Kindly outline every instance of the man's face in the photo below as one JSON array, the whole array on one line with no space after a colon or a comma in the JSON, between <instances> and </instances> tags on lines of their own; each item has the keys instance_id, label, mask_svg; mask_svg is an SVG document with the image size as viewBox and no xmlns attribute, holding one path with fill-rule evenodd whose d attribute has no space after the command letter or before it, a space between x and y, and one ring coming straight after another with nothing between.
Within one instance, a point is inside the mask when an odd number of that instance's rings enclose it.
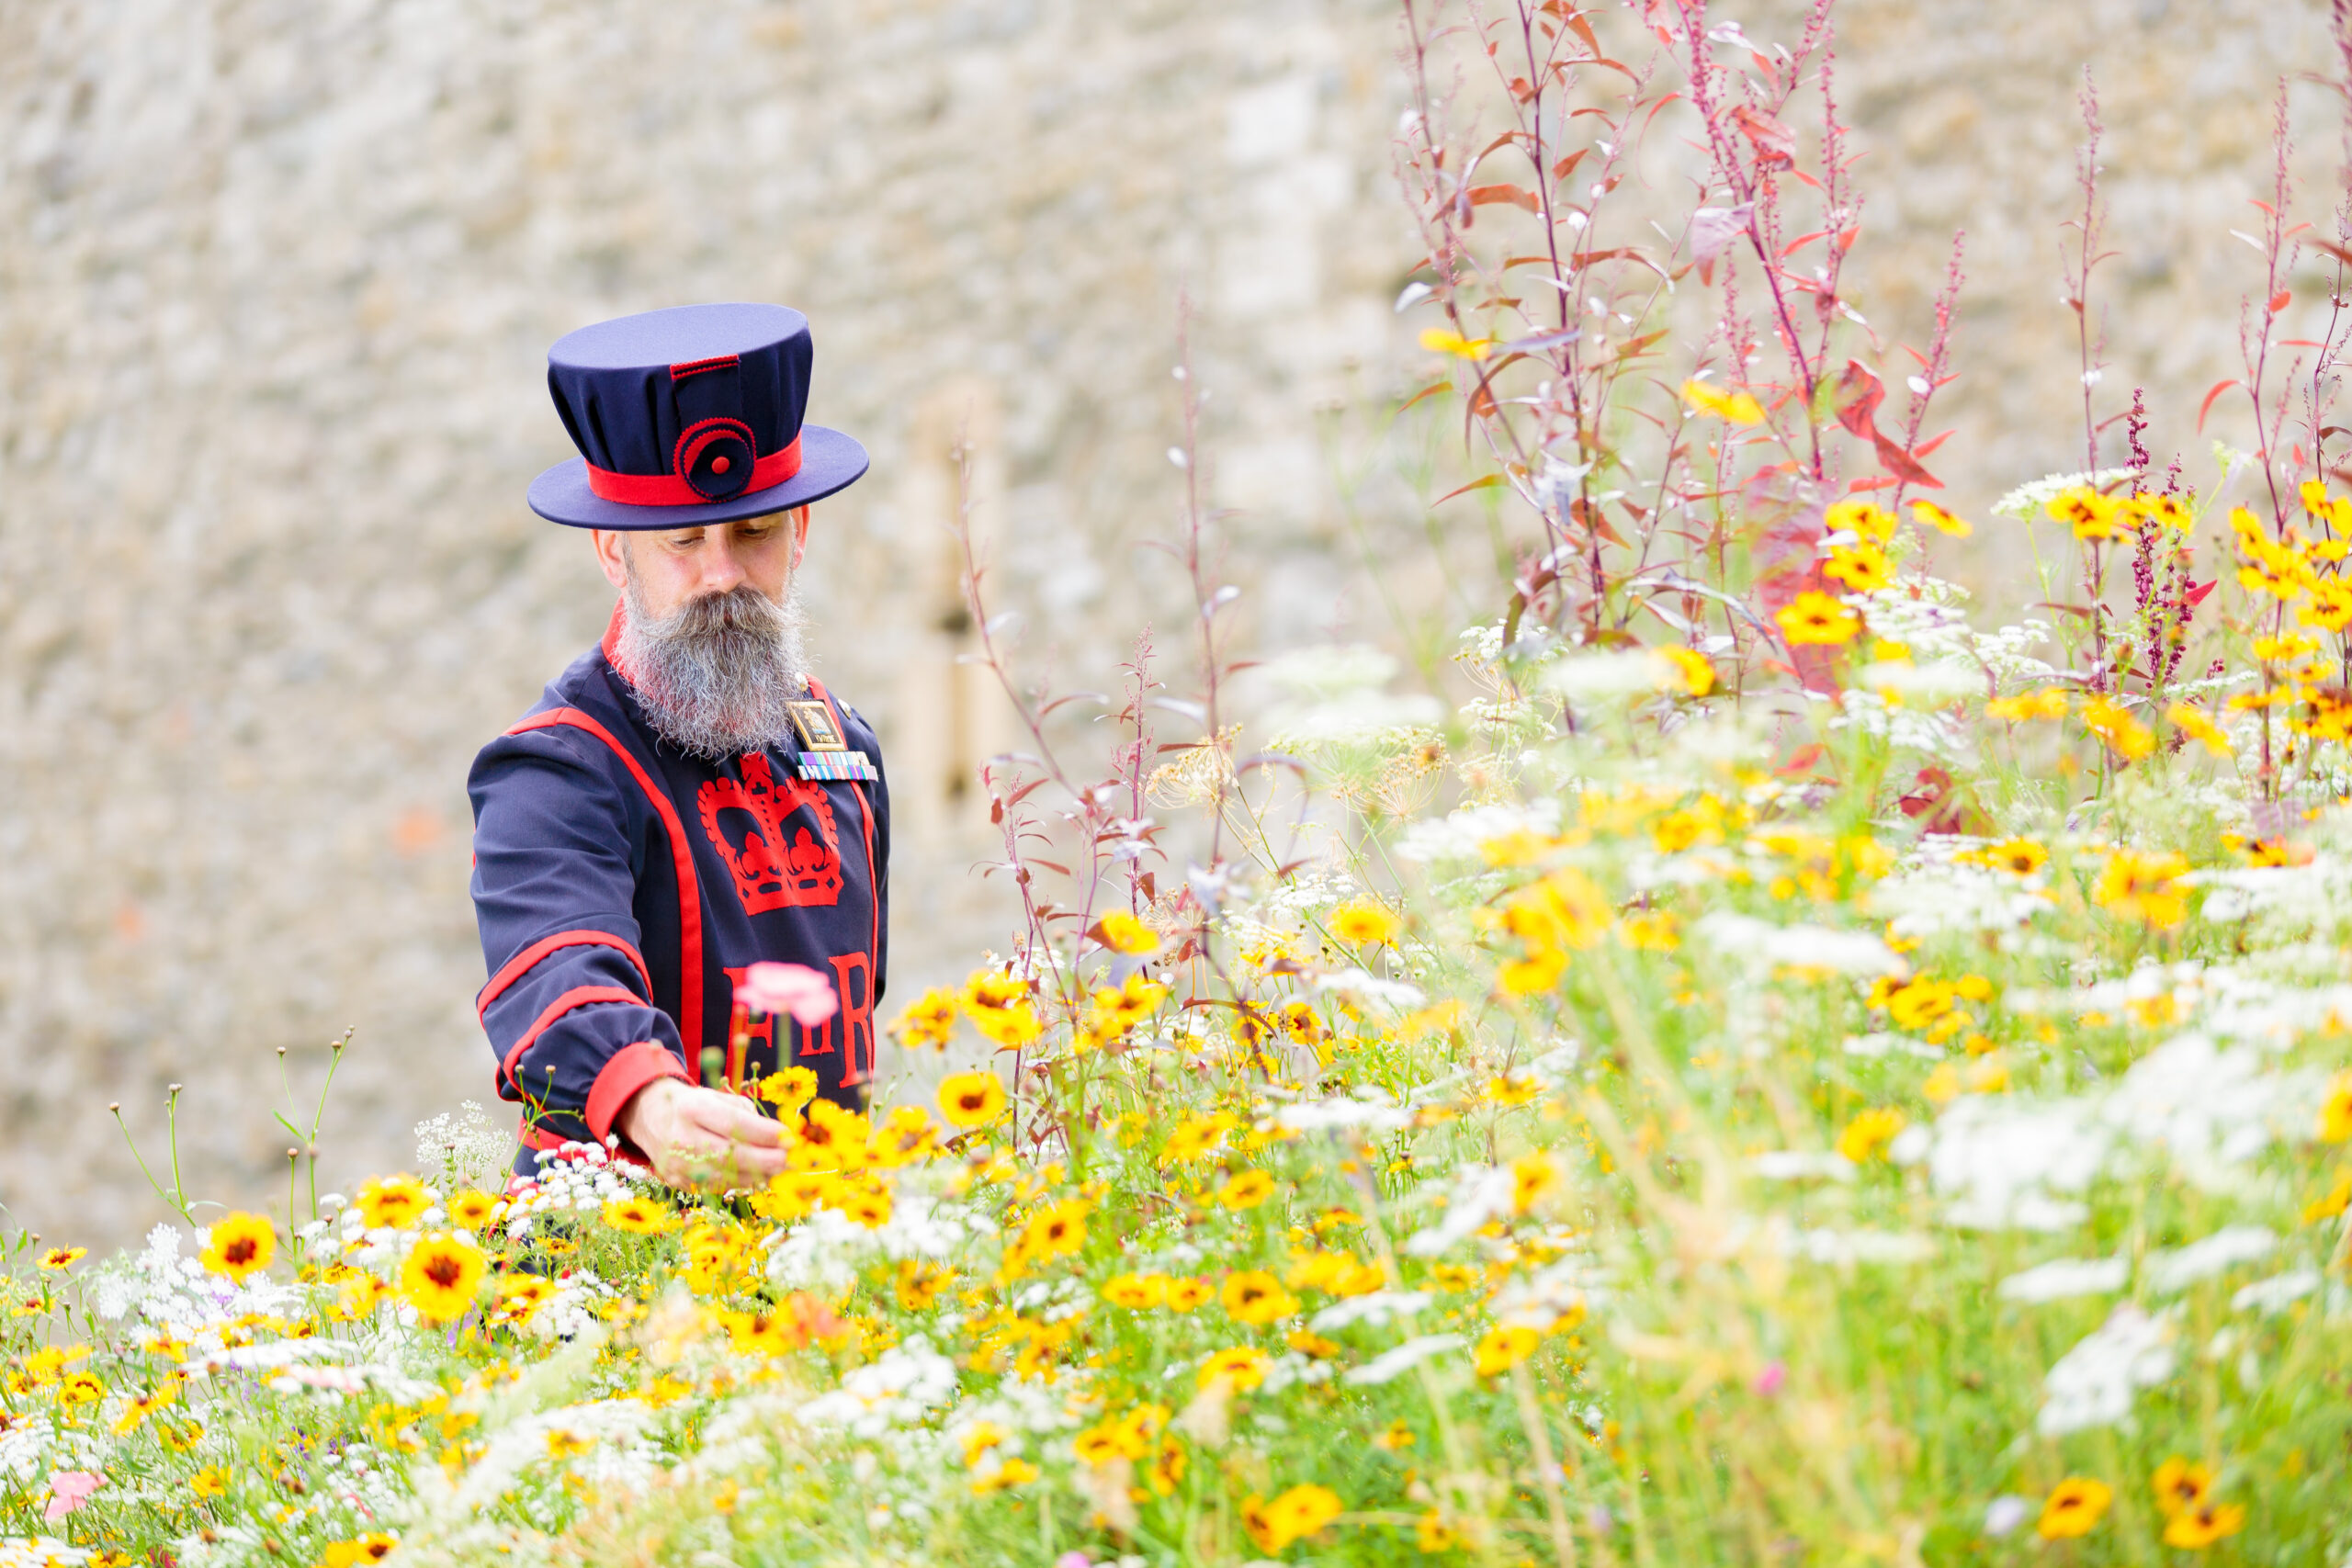
<instances>
[{"instance_id":1,"label":"man's face","mask_svg":"<svg viewBox=\"0 0 2352 1568\"><path fill-rule=\"evenodd\" d=\"M663 616L693 599L748 585L780 604L805 550L810 514L807 506L790 512L702 527L628 534L597 529L593 537L601 568L616 590L626 590L632 564L644 608L653 616Z\"/></svg>"}]
</instances>

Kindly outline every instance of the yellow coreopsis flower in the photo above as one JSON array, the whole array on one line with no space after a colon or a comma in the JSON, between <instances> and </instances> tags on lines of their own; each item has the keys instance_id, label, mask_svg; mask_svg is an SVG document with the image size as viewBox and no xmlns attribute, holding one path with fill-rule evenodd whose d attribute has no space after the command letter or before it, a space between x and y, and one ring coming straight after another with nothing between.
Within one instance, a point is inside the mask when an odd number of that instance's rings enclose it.
<instances>
[{"instance_id":1,"label":"yellow coreopsis flower","mask_svg":"<svg viewBox=\"0 0 2352 1568\"><path fill-rule=\"evenodd\" d=\"M1860 632L1862 624L1858 614L1839 601L1817 591L1805 591L1774 615L1776 623L1792 646L1837 646L1849 642Z\"/></svg>"},{"instance_id":2,"label":"yellow coreopsis flower","mask_svg":"<svg viewBox=\"0 0 2352 1568\"><path fill-rule=\"evenodd\" d=\"M1423 348L1431 352L1444 354L1472 361L1482 361L1488 356L1493 345L1493 339L1469 339L1447 329L1432 327L1424 331L1418 340Z\"/></svg>"},{"instance_id":3,"label":"yellow coreopsis flower","mask_svg":"<svg viewBox=\"0 0 2352 1568\"><path fill-rule=\"evenodd\" d=\"M2214 1476L2210 1467L2175 1456L2164 1461L2153 1474L2151 1483L2159 1510L2168 1518L2206 1503L2212 1490Z\"/></svg>"},{"instance_id":4,"label":"yellow coreopsis flower","mask_svg":"<svg viewBox=\"0 0 2352 1568\"><path fill-rule=\"evenodd\" d=\"M1855 1165L1865 1164L1894 1139L1907 1122L1901 1111L1892 1108L1871 1108L1857 1113L1841 1133L1837 1145L1838 1153Z\"/></svg>"},{"instance_id":5,"label":"yellow coreopsis flower","mask_svg":"<svg viewBox=\"0 0 2352 1568\"><path fill-rule=\"evenodd\" d=\"M1325 1487L1311 1484L1294 1486L1266 1504L1254 1495L1246 1500L1243 1511L1245 1525L1261 1549L1271 1553L1283 1551L1293 1542L1317 1533L1339 1516L1343 1507L1336 1494Z\"/></svg>"},{"instance_id":6,"label":"yellow coreopsis flower","mask_svg":"<svg viewBox=\"0 0 2352 1568\"><path fill-rule=\"evenodd\" d=\"M1762 423L1766 416L1765 409L1753 395L1744 390L1726 391L1702 380L1690 379L1682 388L1683 399L1692 411L1720 418L1733 424L1748 425Z\"/></svg>"},{"instance_id":7,"label":"yellow coreopsis flower","mask_svg":"<svg viewBox=\"0 0 2352 1568\"><path fill-rule=\"evenodd\" d=\"M2103 695L2086 699L2080 714L2086 728L2127 760L2136 761L2150 755L2155 748L2155 736L2121 704Z\"/></svg>"},{"instance_id":8,"label":"yellow coreopsis flower","mask_svg":"<svg viewBox=\"0 0 2352 1568\"><path fill-rule=\"evenodd\" d=\"M1870 592L1888 586L1893 581L1893 570L1883 551L1867 544L1833 548L1829 558L1822 567L1823 574L1844 583L1853 592Z\"/></svg>"},{"instance_id":9,"label":"yellow coreopsis flower","mask_svg":"<svg viewBox=\"0 0 2352 1568\"><path fill-rule=\"evenodd\" d=\"M1204 1389L1221 1382L1233 1391L1247 1391L1260 1387L1272 1360L1263 1351L1250 1347L1235 1347L1215 1352L1204 1360L1197 1374L1197 1382Z\"/></svg>"},{"instance_id":10,"label":"yellow coreopsis flower","mask_svg":"<svg viewBox=\"0 0 2352 1568\"><path fill-rule=\"evenodd\" d=\"M2060 1483L2048 1498L2037 1525L2037 1531L2044 1540L2071 1539L2086 1535L2098 1524L2112 1501L2112 1492L2105 1483L2091 1478L2071 1477Z\"/></svg>"},{"instance_id":11,"label":"yellow coreopsis flower","mask_svg":"<svg viewBox=\"0 0 2352 1568\"><path fill-rule=\"evenodd\" d=\"M401 1273L401 1294L424 1318L445 1323L462 1315L470 1306L489 1264L481 1248L457 1235L436 1233L420 1239L403 1261Z\"/></svg>"},{"instance_id":12,"label":"yellow coreopsis flower","mask_svg":"<svg viewBox=\"0 0 2352 1568\"><path fill-rule=\"evenodd\" d=\"M362 1184L355 1201L369 1228L405 1229L415 1223L431 1203L431 1194L415 1176L404 1174L373 1179Z\"/></svg>"},{"instance_id":13,"label":"yellow coreopsis flower","mask_svg":"<svg viewBox=\"0 0 2352 1568\"><path fill-rule=\"evenodd\" d=\"M2228 737L2201 709L2191 704L2175 703L2168 707L2165 716L2168 723L2216 756L2229 756L2233 749Z\"/></svg>"},{"instance_id":14,"label":"yellow coreopsis flower","mask_svg":"<svg viewBox=\"0 0 2352 1568\"><path fill-rule=\"evenodd\" d=\"M1245 1270L1229 1276L1219 1292L1222 1306L1236 1321L1260 1326L1295 1314L1300 1303L1272 1274L1262 1270Z\"/></svg>"},{"instance_id":15,"label":"yellow coreopsis flower","mask_svg":"<svg viewBox=\"0 0 2352 1568\"><path fill-rule=\"evenodd\" d=\"M1475 1352L1475 1368L1480 1377L1493 1377L1517 1365L1532 1354L1540 1342L1541 1337L1536 1330L1522 1325L1498 1325L1488 1329L1478 1341Z\"/></svg>"},{"instance_id":16,"label":"yellow coreopsis flower","mask_svg":"<svg viewBox=\"0 0 2352 1568\"><path fill-rule=\"evenodd\" d=\"M2181 1510L2171 1517L2162 1536L2165 1544L2188 1550L2200 1550L2223 1538L2238 1533L2245 1523L2246 1510L2243 1506L2205 1501Z\"/></svg>"},{"instance_id":17,"label":"yellow coreopsis flower","mask_svg":"<svg viewBox=\"0 0 2352 1568\"><path fill-rule=\"evenodd\" d=\"M1356 901L1340 905L1331 910L1329 922L1332 934L1341 942L1358 945L1367 943L1387 944L1393 942L1401 929L1401 924L1394 913L1379 904L1364 901Z\"/></svg>"},{"instance_id":18,"label":"yellow coreopsis flower","mask_svg":"<svg viewBox=\"0 0 2352 1568\"><path fill-rule=\"evenodd\" d=\"M937 1101L944 1118L952 1125L961 1129L978 1128L994 1120L1004 1109L1007 1095L1000 1079L991 1072L973 1071L951 1075L942 1079L937 1091Z\"/></svg>"},{"instance_id":19,"label":"yellow coreopsis flower","mask_svg":"<svg viewBox=\"0 0 2352 1568\"><path fill-rule=\"evenodd\" d=\"M1973 534L1973 525L1933 502L1921 499L1910 502L1914 519L1922 525L1929 526L1945 535L1956 537L1967 537Z\"/></svg>"},{"instance_id":20,"label":"yellow coreopsis flower","mask_svg":"<svg viewBox=\"0 0 2352 1568\"><path fill-rule=\"evenodd\" d=\"M902 1009L893 1027L893 1032L907 1049L933 1048L943 1050L952 1038L957 1015L954 998L942 987L933 987Z\"/></svg>"},{"instance_id":21,"label":"yellow coreopsis flower","mask_svg":"<svg viewBox=\"0 0 2352 1568\"><path fill-rule=\"evenodd\" d=\"M2069 697L2064 690L2056 687L2045 687L2013 696L1988 700L1984 709L1986 718L2008 722L2033 720L2052 720L2064 717L2069 710Z\"/></svg>"},{"instance_id":22,"label":"yellow coreopsis flower","mask_svg":"<svg viewBox=\"0 0 2352 1568\"><path fill-rule=\"evenodd\" d=\"M275 1253L274 1225L266 1216L246 1212L232 1212L211 1226L199 1261L208 1271L222 1274L240 1283L252 1274L267 1267Z\"/></svg>"},{"instance_id":23,"label":"yellow coreopsis flower","mask_svg":"<svg viewBox=\"0 0 2352 1568\"><path fill-rule=\"evenodd\" d=\"M2335 1074L2324 1099L2318 1123L2317 1135L2322 1141L2332 1144L2343 1143L2352 1139L2352 1068Z\"/></svg>"},{"instance_id":24,"label":"yellow coreopsis flower","mask_svg":"<svg viewBox=\"0 0 2352 1568\"><path fill-rule=\"evenodd\" d=\"M2117 918L2169 930L2186 919L2188 891L2178 881L2189 869L2185 858L2172 852L2147 853L2120 849L2112 853L2092 889L2093 902Z\"/></svg>"},{"instance_id":25,"label":"yellow coreopsis flower","mask_svg":"<svg viewBox=\"0 0 2352 1568\"><path fill-rule=\"evenodd\" d=\"M2077 539L2105 540L2115 536L2122 504L2087 486L2078 485L2064 490L2046 502L2046 513L2052 519L2068 525Z\"/></svg>"},{"instance_id":26,"label":"yellow coreopsis flower","mask_svg":"<svg viewBox=\"0 0 2352 1568\"><path fill-rule=\"evenodd\" d=\"M1651 655L1664 665L1661 685L1692 697L1705 696L1714 688L1715 675L1712 661L1697 650L1679 645L1662 645L1650 649Z\"/></svg>"}]
</instances>

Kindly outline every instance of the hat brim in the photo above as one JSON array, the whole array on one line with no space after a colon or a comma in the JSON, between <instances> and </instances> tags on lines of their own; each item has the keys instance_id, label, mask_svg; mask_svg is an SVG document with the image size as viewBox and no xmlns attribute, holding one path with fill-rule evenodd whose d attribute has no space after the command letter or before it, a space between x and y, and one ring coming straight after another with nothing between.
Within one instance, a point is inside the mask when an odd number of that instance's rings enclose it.
<instances>
[{"instance_id":1,"label":"hat brim","mask_svg":"<svg viewBox=\"0 0 2352 1568\"><path fill-rule=\"evenodd\" d=\"M870 460L862 445L843 433L820 426L804 425L800 434L801 467L794 477L778 485L710 503L681 506L637 506L599 497L590 489L585 458L575 457L542 472L529 487L527 500L532 511L548 521L573 527L627 531L645 531L695 527L763 515L811 503L845 489L866 472Z\"/></svg>"}]
</instances>

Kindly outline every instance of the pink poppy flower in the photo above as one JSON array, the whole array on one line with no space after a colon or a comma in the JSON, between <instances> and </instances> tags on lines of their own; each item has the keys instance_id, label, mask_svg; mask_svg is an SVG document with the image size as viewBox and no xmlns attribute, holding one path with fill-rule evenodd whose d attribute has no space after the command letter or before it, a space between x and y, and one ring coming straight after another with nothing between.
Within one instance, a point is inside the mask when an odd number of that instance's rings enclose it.
<instances>
[{"instance_id":1,"label":"pink poppy flower","mask_svg":"<svg viewBox=\"0 0 2352 1568\"><path fill-rule=\"evenodd\" d=\"M42 1516L48 1523L59 1521L81 1506L106 1481L101 1472L66 1471L53 1473L49 1482L51 1495Z\"/></svg>"},{"instance_id":2,"label":"pink poppy flower","mask_svg":"<svg viewBox=\"0 0 2352 1568\"><path fill-rule=\"evenodd\" d=\"M757 963L749 966L736 990L736 1001L753 1013L787 1013L804 1028L812 1028L832 1018L840 1008L831 982L814 969L790 963Z\"/></svg>"}]
</instances>

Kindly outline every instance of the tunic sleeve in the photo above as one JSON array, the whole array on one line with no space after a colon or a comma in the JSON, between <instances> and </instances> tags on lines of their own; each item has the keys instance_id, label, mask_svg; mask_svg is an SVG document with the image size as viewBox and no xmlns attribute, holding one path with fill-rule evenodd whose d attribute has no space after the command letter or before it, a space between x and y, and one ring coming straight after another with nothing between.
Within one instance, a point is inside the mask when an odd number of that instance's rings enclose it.
<instances>
[{"instance_id":1,"label":"tunic sleeve","mask_svg":"<svg viewBox=\"0 0 2352 1568\"><path fill-rule=\"evenodd\" d=\"M599 759L585 755L577 738L551 727L503 737L480 752L468 781L475 821L472 893L490 979L478 1000L479 1016L496 1055L497 1092L526 1106L526 1126L545 1139L605 1139L627 1100L660 1077L688 1077L677 1029L655 1004L634 909L640 811Z\"/></svg>"}]
</instances>

